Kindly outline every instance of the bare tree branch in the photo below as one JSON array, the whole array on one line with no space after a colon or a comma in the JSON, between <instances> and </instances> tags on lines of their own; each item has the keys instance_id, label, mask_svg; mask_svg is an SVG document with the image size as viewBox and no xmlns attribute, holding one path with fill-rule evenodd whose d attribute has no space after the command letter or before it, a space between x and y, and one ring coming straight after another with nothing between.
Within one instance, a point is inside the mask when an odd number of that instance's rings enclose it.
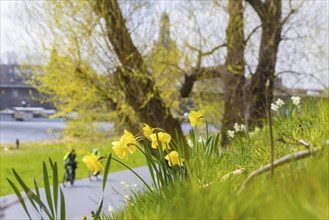
<instances>
[{"instance_id":1,"label":"bare tree branch","mask_svg":"<svg viewBox=\"0 0 329 220\"><path fill-rule=\"evenodd\" d=\"M203 52L202 50L195 47L185 42L185 45L190 49L197 52L198 53L196 66L192 69L191 74L185 74L184 81L184 82L180 90L181 97L185 98L188 97L192 90L194 83L199 80L212 78L223 77L223 75L229 75L229 74L224 65L222 65L215 67L201 67L202 60L204 56L207 56L212 54L217 50L223 47L225 47L228 45L225 43L221 44L206 52Z\"/></svg>"},{"instance_id":2,"label":"bare tree branch","mask_svg":"<svg viewBox=\"0 0 329 220\"><path fill-rule=\"evenodd\" d=\"M206 52L202 52L203 57L204 56L207 56L212 54L217 50L223 47L226 47L228 45L225 43L220 45L219 45L210 50Z\"/></svg>"},{"instance_id":3,"label":"bare tree branch","mask_svg":"<svg viewBox=\"0 0 329 220\"><path fill-rule=\"evenodd\" d=\"M206 52L203 52L202 50L195 47L186 42L185 43L185 44L190 50L195 51L198 53L198 59L197 63L196 68L199 68L201 64L202 58L205 56L207 56L212 54L217 50L223 47L227 47L227 43L225 43L221 44Z\"/></svg>"},{"instance_id":4,"label":"bare tree branch","mask_svg":"<svg viewBox=\"0 0 329 220\"><path fill-rule=\"evenodd\" d=\"M193 88L194 83L199 80L215 78L225 78L232 77L232 74L228 72L226 66L224 65L219 65L221 66L213 67L205 67L191 70L192 74L189 75L185 74L185 77L184 82L180 90L181 97L185 98L189 96Z\"/></svg>"},{"instance_id":5,"label":"bare tree branch","mask_svg":"<svg viewBox=\"0 0 329 220\"><path fill-rule=\"evenodd\" d=\"M302 80L308 77L313 78L315 80L325 88L327 87L323 80L316 76L317 73L322 73L320 72L328 71L328 68L325 68L313 73L300 72L291 70L287 70L278 72L275 74L276 76L286 74L292 74L298 76L300 76L299 77L295 83L296 84Z\"/></svg>"},{"instance_id":6,"label":"bare tree branch","mask_svg":"<svg viewBox=\"0 0 329 220\"><path fill-rule=\"evenodd\" d=\"M264 13L266 9L266 5L265 4L267 3L264 3L260 0L246 0L253 8L259 16L261 19L262 20L263 20L262 17L263 19L264 14L267 14L265 13Z\"/></svg>"},{"instance_id":7,"label":"bare tree branch","mask_svg":"<svg viewBox=\"0 0 329 220\"><path fill-rule=\"evenodd\" d=\"M293 9L291 9L286 17L282 20L281 25L283 25L288 21L292 14L296 13L297 10Z\"/></svg>"},{"instance_id":8,"label":"bare tree branch","mask_svg":"<svg viewBox=\"0 0 329 220\"><path fill-rule=\"evenodd\" d=\"M247 43L251 37L262 25L259 25L253 29L245 40L244 42Z\"/></svg>"},{"instance_id":9,"label":"bare tree branch","mask_svg":"<svg viewBox=\"0 0 329 220\"><path fill-rule=\"evenodd\" d=\"M298 10L300 8L301 8L304 3L304 1L301 1L300 4L301 5L299 5L295 8L293 8L292 4L292 0L290 0L289 3L290 10L286 17L282 20L281 25L283 25L288 21L291 16L291 15L295 14Z\"/></svg>"}]
</instances>

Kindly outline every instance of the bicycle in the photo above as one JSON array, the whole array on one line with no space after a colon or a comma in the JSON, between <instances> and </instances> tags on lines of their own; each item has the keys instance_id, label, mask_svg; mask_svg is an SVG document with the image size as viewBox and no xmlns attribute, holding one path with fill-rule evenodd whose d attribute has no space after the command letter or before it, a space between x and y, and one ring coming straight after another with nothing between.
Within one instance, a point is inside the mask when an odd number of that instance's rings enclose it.
<instances>
[{"instance_id":1,"label":"bicycle","mask_svg":"<svg viewBox=\"0 0 329 220\"><path fill-rule=\"evenodd\" d=\"M96 177L97 182L99 180L99 176L100 172L99 170L96 174L93 174L93 171L89 171L89 180L92 181L92 178L95 177Z\"/></svg>"},{"instance_id":2,"label":"bicycle","mask_svg":"<svg viewBox=\"0 0 329 220\"><path fill-rule=\"evenodd\" d=\"M65 172L63 176L63 186L66 187L66 182L70 182L70 185L73 186L74 184L74 180L73 169L72 165L70 165L69 163L65 165Z\"/></svg>"}]
</instances>

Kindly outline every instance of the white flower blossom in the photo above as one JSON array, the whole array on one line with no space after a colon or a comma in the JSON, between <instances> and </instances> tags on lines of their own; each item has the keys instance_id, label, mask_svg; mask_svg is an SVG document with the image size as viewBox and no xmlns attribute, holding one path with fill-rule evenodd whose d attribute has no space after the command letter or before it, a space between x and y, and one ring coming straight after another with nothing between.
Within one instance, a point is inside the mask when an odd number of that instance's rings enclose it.
<instances>
[{"instance_id":1,"label":"white flower blossom","mask_svg":"<svg viewBox=\"0 0 329 220\"><path fill-rule=\"evenodd\" d=\"M238 123L235 123L234 126L235 131L238 132L240 131L240 127Z\"/></svg>"},{"instance_id":2,"label":"white flower blossom","mask_svg":"<svg viewBox=\"0 0 329 220\"><path fill-rule=\"evenodd\" d=\"M191 140L189 139L188 138L187 144L191 147L193 147L193 144Z\"/></svg>"},{"instance_id":3,"label":"white flower blossom","mask_svg":"<svg viewBox=\"0 0 329 220\"><path fill-rule=\"evenodd\" d=\"M121 181L120 183L124 189L130 188L129 187L130 185L124 181Z\"/></svg>"},{"instance_id":4,"label":"white flower blossom","mask_svg":"<svg viewBox=\"0 0 329 220\"><path fill-rule=\"evenodd\" d=\"M261 130L257 127L256 126L255 130L249 133L250 136L254 136L256 133L260 131Z\"/></svg>"},{"instance_id":5,"label":"white flower blossom","mask_svg":"<svg viewBox=\"0 0 329 220\"><path fill-rule=\"evenodd\" d=\"M297 106L301 103L300 102L301 98L298 96L292 96L291 99L294 105Z\"/></svg>"},{"instance_id":6,"label":"white flower blossom","mask_svg":"<svg viewBox=\"0 0 329 220\"><path fill-rule=\"evenodd\" d=\"M200 143L205 142L205 139L200 136L199 137L198 143L199 142Z\"/></svg>"},{"instance_id":7,"label":"white flower blossom","mask_svg":"<svg viewBox=\"0 0 329 220\"><path fill-rule=\"evenodd\" d=\"M228 130L227 133L228 136L232 138L234 138L235 131L231 130Z\"/></svg>"},{"instance_id":8,"label":"white flower blossom","mask_svg":"<svg viewBox=\"0 0 329 220\"><path fill-rule=\"evenodd\" d=\"M129 195L125 195L124 197L126 201L129 201L130 200L130 196Z\"/></svg>"},{"instance_id":9,"label":"white flower blossom","mask_svg":"<svg viewBox=\"0 0 329 220\"><path fill-rule=\"evenodd\" d=\"M133 189L134 188L137 188L138 186L138 184L132 184Z\"/></svg>"},{"instance_id":10,"label":"white flower blossom","mask_svg":"<svg viewBox=\"0 0 329 220\"><path fill-rule=\"evenodd\" d=\"M284 101L279 98L278 98L276 102L276 105L279 107L281 107L285 104Z\"/></svg>"},{"instance_id":11,"label":"white flower blossom","mask_svg":"<svg viewBox=\"0 0 329 220\"><path fill-rule=\"evenodd\" d=\"M116 211L115 210L112 206L109 206L108 209L109 213L112 214Z\"/></svg>"},{"instance_id":12,"label":"white flower blossom","mask_svg":"<svg viewBox=\"0 0 329 220\"><path fill-rule=\"evenodd\" d=\"M273 111L277 111L279 108L279 106L273 103L271 103L271 108Z\"/></svg>"},{"instance_id":13,"label":"white flower blossom","mask_svg":"<svg viewBox=\"0 0 329 220\"><path fill-rule=\"evenodd\" d=\"M246 126L243 124L241 124L240 127L240 131L245 131L246 130Z\"/></svg>"}]
</instances>

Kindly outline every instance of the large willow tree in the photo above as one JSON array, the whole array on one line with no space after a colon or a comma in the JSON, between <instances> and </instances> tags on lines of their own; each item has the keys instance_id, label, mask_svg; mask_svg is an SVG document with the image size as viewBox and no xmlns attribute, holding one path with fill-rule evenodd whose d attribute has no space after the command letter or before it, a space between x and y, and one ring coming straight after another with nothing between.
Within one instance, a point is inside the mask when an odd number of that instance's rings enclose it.
<instances>
[{"instance_id":1,"label":"large willow tree","mask_svg":"<svg viewBox=\"0 0 329 220\"><path fill-rule=\"evenodd\" d=\"M47 32L52 32L52 46L53 52L49 64L45 69L44 74L36 76L34 83L42 92L51 95L59 110L65 113L77 111L80 119L86 121L114 119L108 116L106 112L117 112L115 120L122 122L135 132L140 128L142 121L154 127L161 127L174 136L183 137L179 119L172 114L180 108L179 101L187 97L191 96L194 84L200 80L220 78L224 85L224 97L217 97L219 102L224 101L224 112L222 122L222 144L226 145L228 141L226 131L232 128L235 122L247 124L253 126L260 124L267 112L266 97L273 98L273 87L278 49L281 39L282 27L295 11L293 9L282 18L282 0L230 0L225 7L229 16L226 31L218 30L218 34L225 34L225 41L216 43L214 47L205 49L196 45L186 44L178 46L167 35L169 31L166 25L169 21L166 17L162 18L159 42L156 49L152 52L145 53L138 48L132 32L133 27L139 26L141 21L131 22L127 17L136 10L145 7L145 11L140 13L142 18L147 11L147 6L153 2L129 2L113 0L88 0L84 1L48 1L43 4L43 12L48 17ZM261 28L257 68L248 82L245 75L246 57L245 59L247 41ZM247 6L252 7L261 24L245 36L245 11ZM226 50L224 61L211 66L204 64L203 59L221 49ZM182 65L188 58L180 51L183 47L187 47L197 54L195 61L190 63L189 67ZM202 26L198 32L202 36Z\"/></svg>"}]
</instances>

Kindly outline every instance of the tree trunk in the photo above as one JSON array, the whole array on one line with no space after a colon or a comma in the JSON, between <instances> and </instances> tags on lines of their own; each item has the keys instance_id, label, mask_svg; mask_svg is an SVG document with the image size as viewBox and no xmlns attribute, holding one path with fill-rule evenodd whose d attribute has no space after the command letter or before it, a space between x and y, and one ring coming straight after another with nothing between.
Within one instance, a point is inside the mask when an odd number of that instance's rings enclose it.
<instances>
[{"instance_id":1,"label":"tree trunk","mask_svg":"<svg viewBox=\"0 0 329 220\"><path fill-rule=\"evenodd\" d=\"M266 96L268 96L270 103L273 99L273 87L275 75L276 58L277 58L278 49L281 38L281 30L282 26L281 21L281 0L268 1L264 3L256 0L248 0L248 1L259 15L262 23L262 30L261 43L259 51L259 60L255 74L252 76L248 92L250 95L248 99L249 107L248 127L260 126L266 117ZM269 88L266 90L266 81L269 80Z\"/></svg>"},{"instance_id":2,"label":"tree trunk","mask_svg":"<svg viewBox=\"0 0 329 220\"><path fill-rule=\"evenodd\" d=\"M225 88L225 102L221 133L222 139L222 147L224 147L228 144L229 140L227 134L227 130L233 129L234 123L240 123L244 121L245 104L244 91L245 87L244 66L245 65L244 56L245 43L244 38L244 21L243 17L244 9L242 4L242 0L230 0L228 4L228 8L230 16L229 23L226 32L227 37L228 51L225 65L227 70L230 74L224 78Z\"/></svg>"},{"instance_id":3,"label":"tree trunk","mask_svg":"<svg viewBox=\"0 0 329 220\"><path fill-rule=\"evenodd\" d=\"M244 75L240 74L241 75L232 75L230 79L226 80L225 81L226 92L225 93L225 102L224 113L222 121L222 127L221 131L222 141L222 147L225 147L229 142L229 138L227 135L227 130L235 130L233 129L235 122L240 124L244 122L245 102L244 91L245 83L245 79Z\"/></svg>"},{"instance_id":4,"label":"tree trunk","mask_svg":"<svg viewBox=\"0 0 329 220\"><path fill-rule=\"evenodd\" d=\"M129 32L128 31L117 0L95 0L94 5L95 11L100 17L104 19L107 32L107 36L117 57L121 64L121 71L117 71L115 76L121 88L125 95L126 102L134 109L141 121L146 123L153 127L160 127L170 134L174 139L176 136L176 130L179 137L185 139L178 120L172 117L169 109L161 98L155 86L151 75L147 70L145 62L142 56L133 43Z\"/></svg>"}]
</instances>

